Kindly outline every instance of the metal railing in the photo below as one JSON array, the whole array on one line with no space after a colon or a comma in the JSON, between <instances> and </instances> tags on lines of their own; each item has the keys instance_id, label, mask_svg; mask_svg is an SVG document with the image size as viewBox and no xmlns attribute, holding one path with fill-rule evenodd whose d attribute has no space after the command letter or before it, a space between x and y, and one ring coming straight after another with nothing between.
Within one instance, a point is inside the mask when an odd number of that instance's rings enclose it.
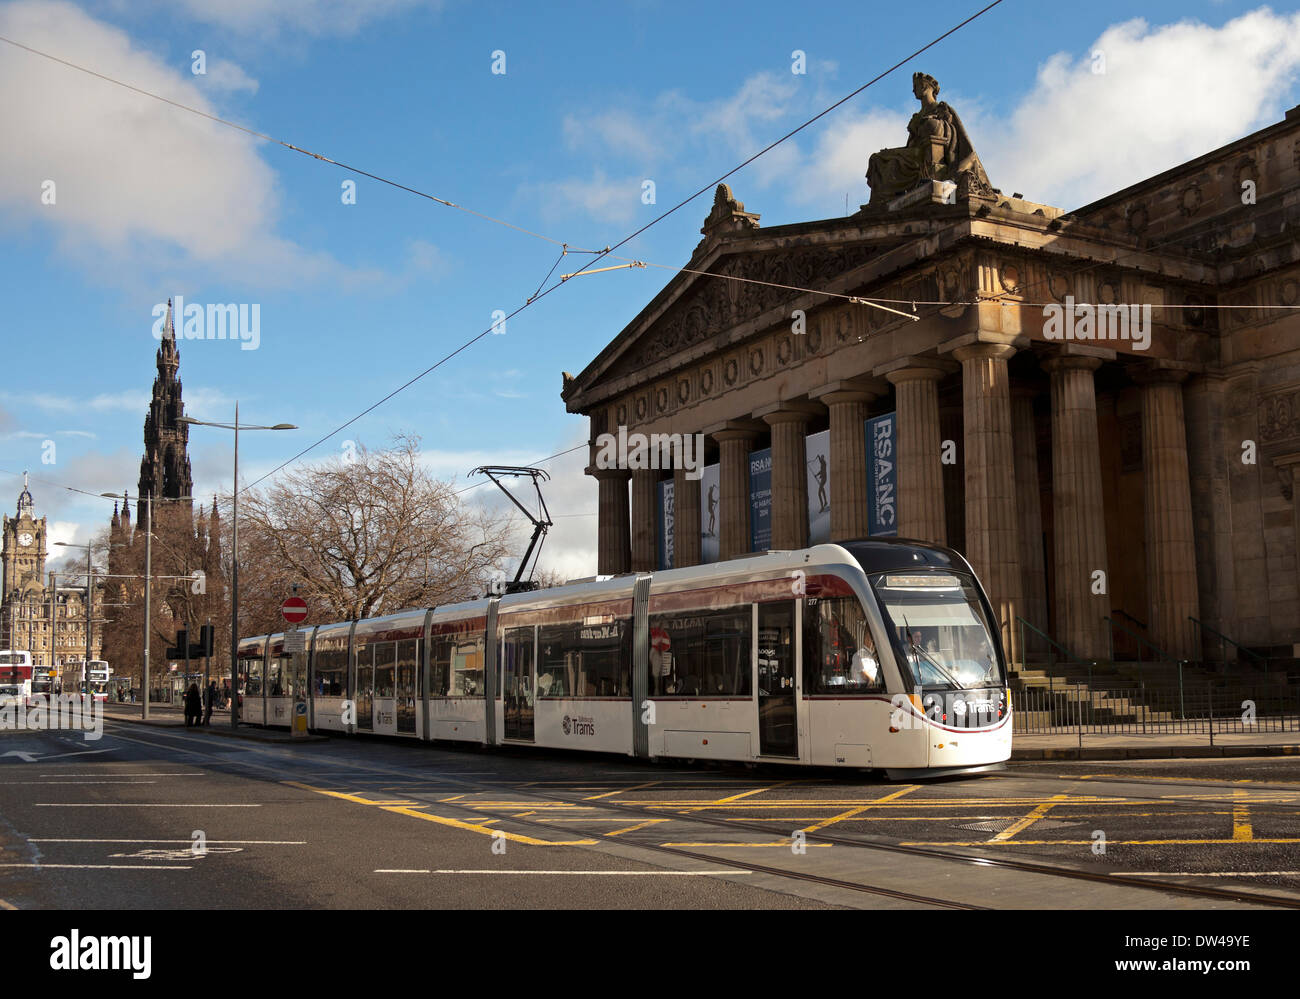
<instances>
[{"instance_id":1,"label":"metal railing","mask_svg":"<svg viewBox=\"0 0 1300 999\"><path fill-rule=\"evenodd\" d=\"M1263 684L1222 687L1196 685L1182 689L1135 686L1092 690L1080 684L1027 688L1013 693L1013 723L1016 734L1091 735L1128 734L1208 734L1212 746L1216 734L1300 732L1300 687Z\"/></svg>"},{"instance_id":2,"label":"metal railing","mask_svg":"<svg viewBox=\"0 0 1300 999\"><path fill-rule=\"evenodd\" d=\"M1267 660L1262 656L1236 642L1236 641L1189 614L1188 620L1192 622L1203 632L1208 632L1218 638L1221 651L1221 659L1226 670L1228 661L1224 643L1231 644L1238 653L1238 662L1242 652L1255 663L1262 667L1267 667ZM1197 646L1202 644L1198 641Z\"/></svg>"}]
</instances>

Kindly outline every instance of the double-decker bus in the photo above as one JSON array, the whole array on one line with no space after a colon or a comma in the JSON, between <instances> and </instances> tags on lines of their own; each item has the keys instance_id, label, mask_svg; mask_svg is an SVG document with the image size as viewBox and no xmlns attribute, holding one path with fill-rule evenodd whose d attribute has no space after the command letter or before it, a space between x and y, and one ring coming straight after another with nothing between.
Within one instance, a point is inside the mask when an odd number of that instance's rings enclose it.
<instances>
[{"instance_id":1,"label":"double-decker bus","mask_svg":"<svg viewBox=\"0 0 1300 999\"><path fill-rule=\"evenodd\" d=\"M65 677L74 678L79 691L89 690L96 701L107 701L109 685L113 671L107 662L102 660L90 660L88 664L83 661L75 661L65 665Z\"/></svg>"},{"instance_id":2,"label":"double-decker bus","mask_svg":"<svg viewBox=\"0 0 1300 999\"><path fill-rule=\"evenodd\" d=\"M0 650L0 701L16 699L25 704L33 692L33 668L30 651Z\"/></svg>"}]
</instances>

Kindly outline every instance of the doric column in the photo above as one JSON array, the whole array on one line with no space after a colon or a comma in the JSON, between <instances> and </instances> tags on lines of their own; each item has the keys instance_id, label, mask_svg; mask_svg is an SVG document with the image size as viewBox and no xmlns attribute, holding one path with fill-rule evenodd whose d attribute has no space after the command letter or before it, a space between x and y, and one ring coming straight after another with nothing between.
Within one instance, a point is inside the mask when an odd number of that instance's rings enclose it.
<instances>
[{"instance_id":1,"label":"doric column","mask_svg":"<svg viewBox=\"0 0 1300 999\"><path fill-rule=\"evenodd\" d=\"M813 411L820 408L810 404L784 403L754 413L770 427L772 446L771 547L779 551L807 547L809 530L808 515L806 448L807 423Z\"/></svg>"},{"instance_id":2,"label":"doric column","mask_svg":"<svg viewBox=\"0 0 1300 999\"><path fill-rule=\"evenodd\" d=\"M1038 391L1030 387L1012 389L1012 409L1016 483L1017 512L1024 618L1046 633L1049 626L1046 595L1046 583L1037 450L1037 433L1033 402ZM1026 651L1047 651L1045 643L1031 632L1026 631L1025 639Z\"/></svg>"},{"instance_id":3,"label":"doric column","mask_svg":"<svg viewBox=\"0 0 1300 999\"><path fill-rule=\"evenodd\" d=\"M1042 366L1051 374L1054 566L1056 597L1056 638L1074 654L1088 660L1104 658L1108 651L1109 579L1100 593L1096 573L1108 574L1094 373L1102 362L1095 356L1061 355L1047 360Z\"/></svg>"},{"instance_id":4,"label":"doric column","mask_svg":"<svg viewBox=\"0 0 1300 999\"><path fill-rule=\"evenodd\" d=\"M756 429L727 427L711 433L719 447L720 455L719 484L720 488L721 522L719 533L719 559L724 561L742 556L751 551L749 455L752 445L759 435Z\"/></svg>"},{"instance_id":5,"label":"doric column","mask_svg":"<svg viewBox=\"0 0 1300 999\"><path fill-rule=\"evenodd\" d=\"M702 559L701 546L701 509L700 478L688 478L685 469L678 468L674 472L674 493L675 513L674 536L674 567L678 568L699 565ZM705 458L701 453L699 459L701 469Z\"/></svg>"},{"instance_id":6,"label":"doric column","mask_svg":"<svg viewBox=\"0 0 1300 999\"><path fill-rule=\"evenodd\" d=\"M595 476L599 484L598 523L598 573L603 575L629 572L631 563L628 493L628 483L631 473L622 469L596 469L588 468L586 473Z\"/></svg>"},{"instance_id":7,"label":"doric column","mask_svg":"<svg viewBox=\"0 0 1300 999\"><path fill-rule=\"evenodd\" d=\"M1021 595L1010 395L1007 362L1016 349L1008 344L977 342L956 348L952 355L962 363L965 468L966 480L966 556L983 582L1001 630L1004 648L1011 662L1022 662L1016 618L1021 609Z\"/></svg>"},{"instance_id":8,"label":"doric column","mask_svg":"<svg viewBox=\"0 0 1300 999\"><path fill-rule=\"evenodd\" d=\"M1154 642L1175 659L1195 658L1194 624L1188 617L1200 617L1186 432L1181 384L1187 375L1186 371L1152 366L1133 373L1142 388L1142 421L1145 504L1145 529L1150 631Z\"/></svg>"},{"instance_id":9,"label":"doric column","mask_svg":"<svg viewBox=\"0 0 1300 999\"><path fill-rule=\"evenodd\" d=\"M895 387L898 436L897 452L899 536L941 544L947 543L941 457L941 441L937 386L947 372L942 362L914 363L924 359L909 359L908 365L885 371L885 376Z\"/></svg>"},{"instance_id":10,"label":"doric column","mask_svg":"<svg viewBox=\"0 0 1300 999\"><path fill-rule=\"evenodd\" d=\"M657 539L657 483L660 471L652 469L637 469L632 472L631 535L631 571L636 572L646 572L656 570L658 562Z\"/></svg>"},{"instance_id":11,"label":"doric column","mask_svg":"<svg viewBox=\"0 0 1300 999\"><path fill-rule=\"evenodd\" d=\"M830 429L829 446L829 470L831 530L829 540L833 542L865 538L869 536L867 478L867 457L864 429L868 403L882 393L855 382L837 382L811 393L812 397L828 408Z\"/></svg>"}]
</instances>

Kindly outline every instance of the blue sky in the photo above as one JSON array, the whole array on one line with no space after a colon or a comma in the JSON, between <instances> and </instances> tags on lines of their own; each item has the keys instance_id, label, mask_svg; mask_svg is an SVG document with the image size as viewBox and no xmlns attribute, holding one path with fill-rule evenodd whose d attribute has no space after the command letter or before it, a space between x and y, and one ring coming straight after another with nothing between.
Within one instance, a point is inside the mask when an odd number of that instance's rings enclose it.
<instances>
[{"instance_id":1,"label":"blue sky","mask_svg":"<svg viewBox=\"0 0 1300 999\"><path fill-rule=\"evenodd\" d=\"M0 394L0 471L31 469L38 512L51 516L54 540L83 540L111 511L50 484L100 491L135 487L153 365L152 308L169 298L260 306L258 350L227 341L181 341L186 410L200 419L228 419L238 398L244 420L300 424L301 432L243 436L240 468L251 481L363 409L525 301L555 261L555 246L326 165L0 43L0 318L7 371ZM0 35L339 160L580 247L610 245L979 8L980 2L783 4L362 2L244 0L0 4ZM840 215L866 201L865 163L872 150L904 142L912 70L932 73L963 120L995 186L1070 209L1278 120L1299 101L1300 25L1295 6L1205 2L1065 4L1008 0L729 181L765 226ZM616 271L572 281L303 459L334 456L347 439L379 447L398 430L420 433L432 468L461 478L478 463L526 463L581 442L587 428L559 402L560 371L578 372L671 277L667 270ZM550 509L561 516L547 562L573 573L594 571L595 491L578 455L555 463ZM675 266L686 263L711 200L708 193L627 246L627 255ZM198 493L229 489L231 450L226 434L195 429L190 442ZM0 475L0 502L11 508L21 480ZM356 205L342 204L342 181L357 179ZM806 52L806 74L791 73L793 50ZM56 204L41 204L43 181L55 181ZM204 50L207 74L192 73L193 50ZM645 179L655 181L656 205L641 203ZM494 50L505 52L505 75L491 73ZM42 464L43 441L55 441L55 463ZM1106 53L1106 73L1091 72L1096 50ZM586 258L570 256L555 273L576 270Z\"/></svg>"}]
</instances>

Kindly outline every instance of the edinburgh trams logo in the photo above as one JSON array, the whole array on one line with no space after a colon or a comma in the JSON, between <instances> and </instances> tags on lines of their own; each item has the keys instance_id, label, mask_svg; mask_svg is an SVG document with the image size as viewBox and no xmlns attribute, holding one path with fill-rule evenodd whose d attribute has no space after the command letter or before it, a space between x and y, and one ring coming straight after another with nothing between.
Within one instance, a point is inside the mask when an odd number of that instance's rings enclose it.
<instances>
[{"instance_id":1,"label":"edinburgh trams logo","mask_svg":"<svg viewBox=\"0 0 1300 999\"><path fill-rule=\"evenodd\" d=\"M562 730L565 735L594 736L596 732L594 719L586 716L579 716L572 718L567 714L562 717Z\"/></svg>"},{"instance_id":2,"label":"edinburgh trams logo","mask_svg":"<svg viewBox=\"0 0 1300 999\"><path fill-rule=\"evenodd\" d=\"M135 980L149 979L151 973L151 936L107 936L83 935L74 928L68 936L56 936L51 941L50 968L57 971L130 971Z\"/></svg>"}]
</instances>

